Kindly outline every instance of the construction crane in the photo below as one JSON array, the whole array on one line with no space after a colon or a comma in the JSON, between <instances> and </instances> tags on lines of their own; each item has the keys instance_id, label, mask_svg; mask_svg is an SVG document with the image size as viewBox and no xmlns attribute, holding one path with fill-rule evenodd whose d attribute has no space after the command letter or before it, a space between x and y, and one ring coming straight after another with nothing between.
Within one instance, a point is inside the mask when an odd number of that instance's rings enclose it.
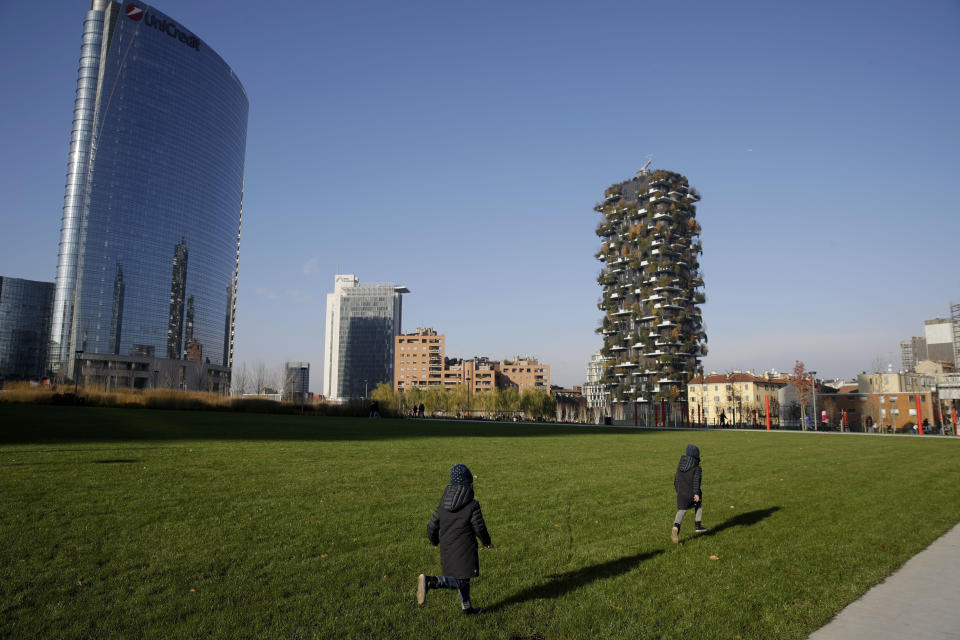
<instances>
[{"instance_id":1,"label":"construction crane","mask_svg":"<svg viewBox=\"0 0 960 640\"><path fill-rule=\"evenodd\" d=\"M649 166L652 162L653 158L652 154L648 156L647 161L639 171L636 176L638 178L642 176L647 175L648 171L647 170Z\"/></svg>"}]
</instances>

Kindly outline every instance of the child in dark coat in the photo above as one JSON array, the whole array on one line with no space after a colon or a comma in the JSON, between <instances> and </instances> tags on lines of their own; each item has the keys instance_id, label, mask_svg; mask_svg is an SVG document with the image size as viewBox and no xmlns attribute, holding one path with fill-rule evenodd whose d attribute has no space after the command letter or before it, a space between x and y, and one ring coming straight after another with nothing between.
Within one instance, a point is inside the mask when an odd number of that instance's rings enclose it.
<instances>
[{"instance_id":1,"label":"child in dark coat","mask_svg":"<svg viewBox=\"0 0 960 640\"><path fill-rule=\"evenodd\" d=\"M425 601L426 593L432 589L458 589L463 613L468 615L481 613L482 609L473 607L470 598L470 579L479 576L479 560L477 538L489 549L493 547L478 501L474 499L473 477L469 469L464 464L458 464L450 469L450 483L446 488L439 504L426 526L428 538L435 548L440 547L443 577L419 575L417 587L417 602L422 605Z\"/></svg>"},{"instance_id":2,"label":"child in dark coat","mask_svg":"<svg viewBox=\"0 0 960 640\"><path fill-rule=\"evenodd\" d=\"M678 510L672 530L671 538L674 543L678 543L681 524L687 510L695 508L695 533L702 533L708 530L702 525L702 492L701 488L702 472L700 465L700 452L696 445L687 445L685 455L681 457L676 471L674 484L677 496L677 504Z\"/></svg>"}]
</instances>

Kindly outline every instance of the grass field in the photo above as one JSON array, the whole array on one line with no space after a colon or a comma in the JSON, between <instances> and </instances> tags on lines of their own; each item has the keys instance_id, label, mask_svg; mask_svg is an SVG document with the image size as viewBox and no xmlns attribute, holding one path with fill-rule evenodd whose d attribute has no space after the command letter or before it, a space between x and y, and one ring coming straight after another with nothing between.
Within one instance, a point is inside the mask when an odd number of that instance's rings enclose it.
<instances>
[{"instance_id":1,"label":"grass field","mask_svg":"<svg viewBox=\"0 0 960 640\"><path fill-rule=\"evenodd\" d=\"M0 404L0 637L21 638L237 638L803 638L960 520L960 439L720 431L691 433L498 424L428 422ZM448 468L457 461L469 464L496 549L481 551L481 577L473 582L474 602L488 611L475 619L461 616L454 591L431 592L424 608L415 604L415 576L439 572L439 555L426 541L425 527L446 483ZM705 522L713 532L694 538L689 517L677 546L668 534L676 507L671 478L687 442L698 443L703 453Z\"/></svg>"}]
</instances>

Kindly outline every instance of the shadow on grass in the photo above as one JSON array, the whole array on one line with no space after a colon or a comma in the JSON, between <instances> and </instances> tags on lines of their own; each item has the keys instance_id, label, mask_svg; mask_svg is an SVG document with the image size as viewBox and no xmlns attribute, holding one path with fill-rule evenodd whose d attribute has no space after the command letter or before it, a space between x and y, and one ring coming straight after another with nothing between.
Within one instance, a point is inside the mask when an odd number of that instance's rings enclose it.
<instances>
[{"instance_id":1,"label":"shadow on grass","mask_svg":"<svg viewBox=\"0 0 960 640\"><path fill-rule=\"evenodd\" d=\"M143 461L139 459L102 459L100 460L93 460L92 462L96 464L111 464L134 463L138 463Z\"/></svg>"},{"instance_id":2,"label":"shadow on grass","mask_svg":"<svg viewBox=\"0 0 960 640\"><path fill-rule=\"evenodd\" d=\"M709 537L731 528L741 526L745 527L755 524L779 511L783 507L777 506L768 508L750 511L738 515L710 529L706 532L697 536L700 537Z\"/></svg>"},{"instance_id":3,"label":"shadow on grass","mask_svg":"<svg viewBox=\"0 0 960 640\"><path fill-rule=\"evenodd\" d=\"M643 562L663 553L663 549L630 556L556 575L548 582L525 589L507 598L488 607L484 607L485 611L492 612L513 605L536 599L555 598L573 590L580 588L597 580L610 578L628 572Z\"/></svg>"},{"instance_id":4,"label":"shadow on grass","mask_svg":"<svg viewBox=\"0 0 960 640\"><path fill-rule=\"evenodd\" d=\"M598 580L611 578L626 573L642 563L665 552L661 549L625 557L553 576L548 582L530 587L484 609L490 613L515 604L537 599L555 598ZM698 537L712 536L731 528L751 526L771 516L783 507L777 506L750 511L738 515L716 526Z\"/></svg>"}]
</instances>

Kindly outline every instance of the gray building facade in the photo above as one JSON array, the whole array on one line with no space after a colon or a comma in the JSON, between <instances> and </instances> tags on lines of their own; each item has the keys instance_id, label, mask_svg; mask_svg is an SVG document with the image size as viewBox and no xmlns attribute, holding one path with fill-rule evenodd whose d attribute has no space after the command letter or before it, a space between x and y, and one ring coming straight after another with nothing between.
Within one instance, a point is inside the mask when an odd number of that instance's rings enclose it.
<instances>
[{"instance_id":1,"label":"gray building facade","mask_svg":"<svg viewBox=\"0 0 960 640\"><path fill-rule=\"evenodd\" d=\"M36 380L42 378L46 371L46 361L54 287L54 283L13 278L0 276L0 382L8 380Z\"/></svg>"},{"instance_id":2,"label":"gray building facade","mask_svg":"<svg viewBox=\"0 0 960 640\"><path fill-rule=\"evenodd\" d=\"M324 395L329 401L340 402L355 398L365 398L381 382L393 383L394 371L394 338L401 333L402 305L402 294L410 292L407 288L390 284L361 284L355 275L335 275L335 291L327 296L324 374Z\"/></svg>"},{"instance_id":3,"label":"gray building facade","mask_svg":"<svg viewBox=\"0 0 960 640\"><path fill-rule=\"evenodd\" d=\"M300 402L305 401L309 394L309 386L310 362L287 362L285 365L285 376L283 388L283 399L287 401Z\"/></svg>"},{"instance_id":4,"label":"gray building facade","mask_svg":"<svg viewBox=\"0 0 960 640\"><path fill-rule=\"evenodd\" d=\"M201 344L205 364L229 368L232 362L243 189L248 100L240 80L218 54L183 25L144 3L94 0L84 22L63 213L48 360L50 370L72 379L77 351L88 356L153 356L183 360L187 342Z\"/></svg>"}]
</instances>

